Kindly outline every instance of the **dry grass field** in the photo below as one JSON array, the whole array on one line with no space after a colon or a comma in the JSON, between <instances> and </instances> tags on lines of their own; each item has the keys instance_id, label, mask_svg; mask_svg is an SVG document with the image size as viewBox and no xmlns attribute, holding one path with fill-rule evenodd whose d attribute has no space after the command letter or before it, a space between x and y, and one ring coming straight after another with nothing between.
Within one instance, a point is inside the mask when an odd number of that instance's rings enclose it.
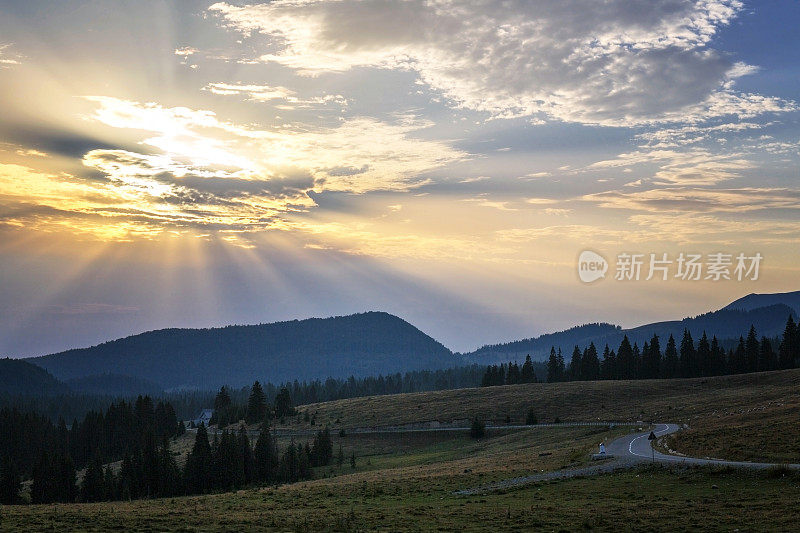
<instances>
[{"instance_id":1,"label":"dry grass field","mask_svg":"<svg viewBox=\"0 0 800 533\"><path fill-rule=\"evenodd\" d=\"M315 481L203 496L127 502L0 507L0 531L236 531L259 530L294 531L477 531L542 529L552 531L599 530L737 530L792 531L800 519L800 474L775 470L766 472L648 467L613 474L540 483L479 496L456 496L455 491L509 478L585 464L599 442L632 430L628 427L547 427L490 430L487 438L475 442L463 431L339 435L338 429L438 421L444 423L480 415L487 420L520 422L529 407L535 407L540 420L653 420L688 423L690 428L668 443L674 448L697 455L786 462L797 456L800 371L691 380L547 384L511 386L346 400L302 407L316 417L315 430L328 420L333 427L334 450L356 455L356 469L348 463L315 469ZM285 424L295 429L310 428L301 415ZM187 450L192 440L188 435L175 444L175 452Z\"/></svg>"}]
</instances>

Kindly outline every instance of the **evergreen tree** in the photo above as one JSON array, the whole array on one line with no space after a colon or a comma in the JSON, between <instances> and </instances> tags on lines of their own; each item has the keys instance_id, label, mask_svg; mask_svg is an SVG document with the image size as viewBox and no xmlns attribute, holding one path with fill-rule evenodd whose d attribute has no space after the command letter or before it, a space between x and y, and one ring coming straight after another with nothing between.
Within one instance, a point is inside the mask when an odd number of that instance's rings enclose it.
<instances>
[{"instance_id":1,"label":"evergreen tree","mask_svg":"<svg viewBox=\"0 0 800 533\"><path fill-rule=\"evenodd\" d=\"M341 442L338 449L336 461L337 467L341 468L344 462L344 455L343 450Z\"/></svg>"},{"instance_id":2,"label":"evergreen tree","mask_svg":"<svg viewBox=\"0 0 800 533\"><path fill-rule=\"evenodd\" d=\"M19 473L10 458L6 456L0 463L0 504L4 504L8 505L16 502L21 485L21 481Z\"/></svg>"},{"instance_id":3,"label":"evergreen tree","mask_svg":"<svg viewBox=\"0 0 800 533\"><path fill-rule=\"evenodd\" d=\"M724 374L726 365L725 362L725 354L723 349L722 349L716 336L713 336L711 344L711 374L716 376Z\"/></svg>"},{"instance_id":4,"label":"evergreen tree","mask_svg":"<svg viewBox=\"0 0 800 533\"><path fill-rule=\"evenodd\" d=\"M192 450L187 458L185 469L185 477L188 494L201 494L209 492L212 488L211 478L212 460L212 454L205 425L201 423L198 429L194 445Z\"/></svg>"},{"instance_id":5,"label":"evergreen tree","mask_svg":"<svg viewBox=\"0 0 800 533\"><path fill-rule=\"evenodd\" d=\"M87 467L81 486L81 500L85 502L95 502L104 500L106 495L104 480L103 465L99 453L97 453Z\"/></svg>"},{"instance_id":6,"label":"evergreen tree","mask_svg":"<svg viewBox=\"0 0 800 533\"><path fill-rule=\"evenodd\" d=\"M220 411L227 408L232 405L232 400L229 392L227 387L223 386L217 394L214 401L214 411Z\"/></svg>"},{"instance_id":7,"label":"evergreen tree","mask_svg":"<svg viewBox=\"0 0 800 533\"><path fill-rule=\"evenodd\" d=\"M534 425L538 424L538 419L535 411L533 407L530 407L527 412L526 415L525 424L528 425Z\"/></svg>"},{"instance_id":8,"label":"evergreen tree","mask_svg":"<svg viewBox=\"0 0 800 533\"><path fill-rule=\"evenodd\" d=\"M646 379L655 379L659 377L660 373L662 356L659 339L657 335L653 335L652 339L651 339L646 354L643 350L642 373L642 377Z\"/></svg>"},{"instance_id":9,"label":"evergreen tree","mask_svg":"<svg viewBox=\"0 0 800 533\"><path fill-rule=\"evenodd\" d=\"M325 466L329 465L333 455L333 445L329 427L327 425L324 429L319 431L315 436L313 442L311 455L312 465L315 466Z\"/></svg>"},{"instance_id":10,"label":"evergreen tree","mask_svg":"<svg viewBox=\"0 0 800 533\"><path fill-rule=\"evenodd\" d=\"M600 376L600 364L596 348L592 341L587 349L586 349L581 361L583 379L588 380L598 380Z\"/></svg>"},{"instance_id":11,"label":"evergreen tree","mask_svg":"<svg viewBox=\"0 0 800 533\"><path fill-rule=\"evenodd\" d=\"M756 372L758 368L759 349L760 347L755 328L751 325L745 344L746 372Z\"/></svg>"},{"instance_id":12,"label":"evergreen tree","mask_svg":"<svg viewBox=\"0 0 800 533\"><path fill-rule=\"evenodd\" d=\"M289 445L281 458L280 467L280 477L283 482L296 482L299 478L299 460L296 446L292 438L290 445Z\"/></svg>"},{"instance_id":13,"label":"evergreen tree","mask_svg":"<svg viewBox=\"0 0 800 533\"><path fill-rule=\"evenodd\" d=\"M603 353L603 358L601 362L601 379L608 380L615 378L615 359L616 357L613 351L610 351L608 344L606 344Z\"/></svg>"},{"instance_id":14,"label":"evergreen tree","mask_svg":"<svg viewBox=\"0 0 800 533\"><path fill-rule=\"evenodd\" d=\"M275 415L278 419L287 416L295 415L295 411L289 391L286 387L283 387L275 398Z\"/></svg>"},{"instance_id":15,"label":"evergreen tree","mask_svg":"<svg viewBox=\"0 0 800 533\"><path fill-rule=\"evenodd\" d=\"M547 366L547 382L552 383L560 381L558 362L555 347L551 347L550 353Z\"/></svg>"},{"instance_id":16,"label":"evergreen tree","mask_svg":"<svg viewBox=\"0 0 800 533\"><path fill-rule=\"evenodd\" d=\"M569 366L568 372L571 380L583 380L581 359L582 357L581 352L577 345L574 348Z\"/></svg>"},{"instance_id":17,"label":"evergreen tree","mask_svg":"<svg viewBox=\"0 0 800 533\"><path fill-rule=\"evenodd\" d=\"M158 496L163 497L172 496L178 494L181 478L181 474L176 461L171 452L168 437L163 437L159 448L158 465L159 472L158 481Z\"/></svg>"},{"instance_id":18,"label":"evergreen tree","mask_svg":"<svg viewBox=\"0 0 800 533\"><path fill-rule=\"evenodd\" d=\"M632 379L635 377L636 367L636 361L633 350L627 335L625 335L619 346L616 357L617 374L616 379Z\"/></svg>"},{"instance_id":19,"label":"evergreen tree","mask_svg":"<svg viewBox=\"0 0 800 533\"><path fill-rule=\"evenodd\" d=\"M110 465L105 468L103 485L104 487L104 495L103 500L108 501L119 500L121 497L118 488L118 481Z\"/></svg>"},{"instance_id":20,"label":"evergreen tree","mask_svg":"<svg viewBox=\"0 0 800 533\"><path fill-rule=\"evenodd\" d=\"M514 362L508 364L508 372L506 380L506 384L516 384L523 383L521 376L521 372L519 366Z\"/></svg>"},{"instance_id":21,"label":"evergreen tree","mask_svg":"<svg viewBox=\"0 0 800 533\"><path fill-rule=\"evenodd\" d=\"M275 443L270 434L268 424L264 424L262 427L254 449L255 479L260 483L272 483L277 481L279 466L278 450Z\"/></svg>"},{"instance_id":22,"label":"evergreen tree","mask_svg":"<svg viewBox=\"0 0 800 533\"><path fill-rule=\"evenodd\" d=\"M533 383L537 382L536 373L535 375L533 364L530 355L528 354L522 367L521 372L520 378L522 383Z\"/></svg>"},{"instance_id":23,"label":"evergreen tree","mask_svg":"<svg viewBox=\"0 0 800 533\"><path fill-rule=\"evenodd\" d=\"M699 372L695 375L704 376L709 376L711 373L712 360L711 349L705 330L702 336L698 343L696 353L697 365Z\"/></svg>"},{"instance_id":24,"label":"evergreen tree","mask_svg":"<svg viewBox=\"0 0 800 533\"><path fill-rule=\"evenodd\" d=\"M485 423L477 417L473 419L470 430L470 436L474 439L481 439L485 437L486 433Z\"/></svg>"},{"instance_id":25,"label":"evergreen tree","mask_svg":"<svg viewBox=\"0 0 800 533\"><path fill-rule=\"evenodd\" d=\"M768 371L777 368L777 359L771 343L768 338L764 336L761 340L759 350L758 367L758 371Z\"/></svg>"},{"instance_id":26,"label":"evergreen tree","mask_svg":"<svg viewBox=\"0 0 800 533\"><path fill-rule=\"evenodd\" d=\"M311 460L311 451L307 442L304 447L298 444L298 479L310 479L313 477Z\"/></svg>"},{"instance_id":27,"label":"evergreen tree","mask_svg":"<svg viewBox=\"0 0 800 533\"><path fill-rule=\"evenodd\" d=\"M791 314L790 314L787 321L779 348L778 359L778 364L781 369L788 369L794 367L798 358L800 349L800 343L797 341L800 330L796 325Z\"/></svg>"},{"instance_id":28,"label":"evergreen tree","mask_svg":"<svg viewBox=\"0 0 800 533\"><path fill-rule=\"evenodd\" d=\"M730 364L731 374L747 373L747 365L746 346L744 338L740 336L738 344L731 357Z\"/></svg>"},{"instance_id":29,"label":"evergreen tree","mask_svg":"<svg viewBox=\"0 0 800 533\"><path fill-rule=\"evenodd\" d=\"M248 403L246 415L246 421L251 424L262 422L266 419L267 411L267 404L265 394L259 382L260 381L255 381L252 387Z\"/></svg>"},{"instance_id":30,"label":"evergreen tree","mask_svg":"<svg viewBox=\"0 0 800 533\"><path fill-rule=\"evenodd\" d=\"M255 463L253 451L250 445L250 441L245 427L241 425L237 438L239 451L240 461L242 465L242 474L243 483L248 485L255 481Z\"/></svg>"},{"instance_id":31,"label":"evergreen tree","mask_svg":"<svg viewBox=\"0 0 800 533\"><path fill-rule=\"evenodd\" d=\"M692 377L695 375L696 357L693 340L691 334L688 329L684 329L683 336L680 347L680 377Z\"/></svg>"}]
</instances>

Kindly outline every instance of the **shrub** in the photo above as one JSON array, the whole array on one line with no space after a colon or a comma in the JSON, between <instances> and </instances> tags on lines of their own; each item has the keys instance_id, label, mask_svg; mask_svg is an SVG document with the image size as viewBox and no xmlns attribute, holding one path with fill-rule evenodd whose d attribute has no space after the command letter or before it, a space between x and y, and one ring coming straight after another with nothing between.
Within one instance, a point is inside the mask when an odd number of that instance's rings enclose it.
<instances>
[{"instance_id":1,"label":"shrub","mask_svg":"<svg viewBox=\"0 0 800 533\"><path fill-rule=\"evenodd\" d=\"M473 419L472 424L470 430L470 436L474 439L483 439L486 435L486 430L485 423L477 417Z\"/></svg>"}]
</instances>

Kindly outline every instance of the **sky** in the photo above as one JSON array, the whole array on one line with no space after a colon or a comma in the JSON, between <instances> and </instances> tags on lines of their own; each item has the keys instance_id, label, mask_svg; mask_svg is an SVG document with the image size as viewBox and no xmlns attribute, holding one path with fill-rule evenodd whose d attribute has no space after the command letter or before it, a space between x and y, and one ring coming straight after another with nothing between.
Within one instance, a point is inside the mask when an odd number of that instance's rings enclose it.
<instances>
[{"instance_id":1,"label":"sky","mask_svg":"<svg viewBox=\"0 0 800 533\"><path fill-rule=\"evenodd\" d=\"M400 316L459 352L600 320L626 326L701 314L752 292L797 291L800 253L800 1L678 0L473 0L275 0L263 3L183 1L0 1L0 356L22 357L86 346L151 329L248 324L380 310ZM607 261L605 276L587 283L580 275L578 257L588 249ZM681 276L682 258L696 256L705 269L697 280ZM640 280L620 270L628 256L643 262ZM655 257L667 267L648 276ZM713 276L712 261L728 276Z\"/></svg>"}]
</instances>

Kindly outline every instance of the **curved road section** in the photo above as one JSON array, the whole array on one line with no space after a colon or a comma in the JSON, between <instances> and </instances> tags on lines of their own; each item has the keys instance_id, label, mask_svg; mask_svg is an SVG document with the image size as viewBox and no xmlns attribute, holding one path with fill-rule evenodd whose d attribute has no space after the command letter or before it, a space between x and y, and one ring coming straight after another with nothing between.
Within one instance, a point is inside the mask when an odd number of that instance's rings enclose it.
<instances>
[{"instance_id":1,"label":"curved road section","mask_svg":"<svg viewBox=\"0 0 800 533\"><path fill-rule=\"evenodd\" d=\"M648 438L651 432L643 432L618 438L610 443L607 447L607 452L614 457L636 462L649 461L655 461L663 463L674 463L690 465L712 465L745 468L765 469L777 466L784 466L794 469L800 469L800 464L779 465L772 463L761 463L687 457L683 456L663 454L653 449ZM653 431L658 438L679 431L681 426L674 424L657 424Z\"/></svg>"},{"instance_id":2,"label":"curved road section","mask_svg":"<svg viewBox=\"0 0 800 533\"><path fill-rule=\"evenodd\" d=\"M649 439L650 431L627 435L616 439L606 446L607 460L586 467L542 473L500 481L484 486L456 491L457 495L470 495L486 493L536 482L608 473L627 468L651 461L665 463L688 465L710 465L760 469L782 466L794 469L800 469L800 464L787 464L759 463L688 457L664 454L654 450ZM656 424L652 432L659 438L678 431L682 428L676 424Z\"/></svg>"}]
</instances>

